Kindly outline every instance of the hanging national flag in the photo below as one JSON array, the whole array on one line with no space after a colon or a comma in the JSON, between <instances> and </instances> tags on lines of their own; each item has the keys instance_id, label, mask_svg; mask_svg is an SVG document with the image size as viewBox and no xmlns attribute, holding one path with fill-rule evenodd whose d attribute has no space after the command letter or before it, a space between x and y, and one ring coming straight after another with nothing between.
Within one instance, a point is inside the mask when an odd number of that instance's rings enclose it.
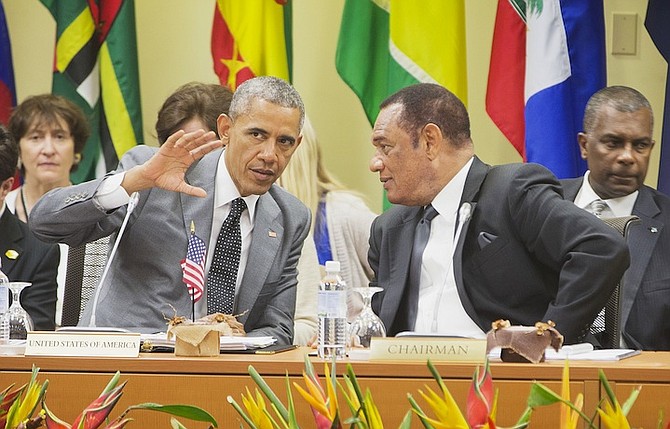
<instances>
[{"instance_id":1,"label":"hanging national flag","mask_svg":"<svg viewBox=\"0 0 670 429\"><path fill-rule=\"evenodd\" d=\"M292 51L292 25L291 2L287 0L216 0L211 41L211 49L215 72L219 77L220 83L233 89L246 80L256 76L269 75L291 81Z\"/></svg>"},{"instance_id":2,"label":"hanging national flag","mask_svg":"<svg viewBox=\"0 0 670 429\"><path fill-rule=\"evenodd\" d=\"M7 125L12 109L16 104L16 96L10 39L3 6L0 1L0 124Z\"/></svg>"},{"instance_id":3,"label":"hanging national flag","mask_svg":"<svg viewBox=\"0 0 670 429\"><path fill-rule=\"evenodd\" d=\"M665 60L670 64L670 30L667 25L670 21L670 2L667 0L649 0L645 22L645 26L654 43ZM661 140L659 172L657 186L658 190L670 195L670 72L666 78L666 88Z\"/></svg>"},{"instance_id":4,"label":"hanging national flag","mask_svg":"<svg viewBox=\"0 0 670 429\"><path fill-rule=\"evenodd\" d=\"M82 161L72 176L72 181L76 183L91 179L116 167L119 159L127 150L141 142L142 130L135 25L134 0L40 0L49 10L56 21L57 35L53 79L53 93L62 95L76 103L88 117L93 131L86 145ZM102 154L105 163L99 161Z\"/></svg>"},{"instance_id":5,"label":"hanging national flag","mask_svg":"<svg viewBox=\"0 0 670 429\"><path fill-rule=\"evenodd\" d=\"M493 121L514 146L525 161L539 163L549 168L559 178L575 177L584 174L586 163L581 158L577 141L577 133L583 130L583 114L586 103L593 93L606 85L605 35L603 0L498 0L485 108Z\"/></svg>"},{"instance_id":6,"label":"hanging national flag","mask_svg":"<svg viewBox=\"0 0 670 429\"><path fill-rule=\"evenodd\" d=\"M339 74L360 100L369 122L373 126L379 111L379 104L391 94L407 86L418 83L436 83L448 88L467 106L467 78L465 32L465 11L464 0L425 0L418 3L403 0L345 0L336 54L336 68ZM385 210L391 205L384 197L383 205Z\"/></svg>"},{"instance_id":7,"label":"hanging national flag","mask_svg":"<svg viewBox=\"0 0 670 429\"><path fill-rule=\"evenodd\" d=\"M343 12L336 55L336 68L342 78L360 99L370 124L374 124L382 101L397 90L412 84L423 82L437 83L447 88L467 104L467 85L465 31L465 9L463 0L427 0L417 3L404 0L346 0Z\"/></svg>"},{"instance_id":8,"label":"hanging national flag","mask_svg":"<svg viewBox=\"0 0 670 429\"><path fill-rule=\"evenodd\" d=\"M191 233L188 242L186 258L180 262L183 273L183 281L186 285L193 302L197 302L202 297L204 289L204 275L206 259L206 246L203 240L196 236L193 222L191 225Z\"/></svg>"}]
</instances>

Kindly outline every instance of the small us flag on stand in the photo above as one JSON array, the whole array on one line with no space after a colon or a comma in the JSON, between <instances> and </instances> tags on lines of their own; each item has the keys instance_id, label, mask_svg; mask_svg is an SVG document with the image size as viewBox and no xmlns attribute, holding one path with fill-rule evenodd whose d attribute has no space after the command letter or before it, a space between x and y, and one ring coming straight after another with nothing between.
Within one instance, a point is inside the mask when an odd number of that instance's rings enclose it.
<instances>
[{"instance_id":1,"label":"small us flag on stand","mask_svg":"<svg viewBox=\"0 0 670 429\"><path fill-rule=\"evenodd\" d=\"M183 273L183 281L186 285L193 303L197 302L202 297L204 290L204 275L206 259L206 246L203 240L195 235L195 227L193 222L191 222L191 233L188 241L187 254L185 259L181 261L181 265Z\"/></svg>"}]
</instances>

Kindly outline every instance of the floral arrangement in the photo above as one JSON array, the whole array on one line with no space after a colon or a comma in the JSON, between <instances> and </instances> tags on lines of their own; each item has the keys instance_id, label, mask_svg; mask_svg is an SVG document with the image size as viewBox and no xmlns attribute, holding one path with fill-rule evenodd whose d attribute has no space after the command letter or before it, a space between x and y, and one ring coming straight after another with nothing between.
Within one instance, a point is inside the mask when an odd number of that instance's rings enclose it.
<instances>
[{"instance_id":1,"label":"floral arrangement","mask_svg":"<svg viewBox=\"0 0 670 429\"><path fill-rule=\"evenodd\" d=\"M12 384L0 393L0 428L11 429L33 429L43 427L50 429L122 429L133 419L126 416L131 410L149 410L167 413L171 415L209 423L208 428L217 428L217 422L210 414L200 408L188 405L163 405L152 403L145 403L131 406L115 419L110 421L109 415L121 396L126 383L119 384L120 372L115 374L97 399L82 411L72 424L63 421L56 417L46 404L45 398L48 385L48 380L41 384L37 380L39 368L33 367L31 379L29 383L14 390ZM187 429L172 416L171 425L173 429Z\"/></svg>"},{"instance_id":2,"label":"floral arrangement","mask_svg":"<svg viewBox=\"0 0 670 429\"><path fill-rule=\"evenodd\" d=\"M336 379L335 362L330 366L325 363L325 382L323 386L310 361L306 355L303 375L304 387L293 381L293 386L300 396L309 404L315 420L315 427L319 429L341 429L346 425L352 429L384 429L382 418L369 390L363 391L350 364L341 381ZM437 384L437 391L428 386L418 391L431 415L422 409L412 395L408 394L410 408L398 429L407 429L411 427L412 415L416 416L426 429L445 429L449 428L466 429L502 429L496 422L498 392L494 387L488 363L475 370L466 403L466 412L462 413L434 365L428 360L428 367ZM529 426L534 408L560 404L560 429L576 429L582 419L586 427L595 429L599 427L595 420L600 417L600 427L606 429L631 429L626 417L639 395L640 387L634 390L624 403L620 405L602 369L599 374L600 382L608 397L600 403L591 417L583 412L583 394L578 394L573 401L570 394L568 360L563 370L560 395L538 382L533 383L527 401L526 409L512 428L519 429ZM254 368L249 365L249 373L257 386L253 393L247 389L242 395L242 405L229 395L227 399L248 426L253 429L299 429L291 384L286 376L287 402L285 406ZM340 410L337 395L338 390L342 393L350 414L345 418ZM664 426L660 417L657 429L670 429L670 423Z\"/></svg>"}]
</instances>

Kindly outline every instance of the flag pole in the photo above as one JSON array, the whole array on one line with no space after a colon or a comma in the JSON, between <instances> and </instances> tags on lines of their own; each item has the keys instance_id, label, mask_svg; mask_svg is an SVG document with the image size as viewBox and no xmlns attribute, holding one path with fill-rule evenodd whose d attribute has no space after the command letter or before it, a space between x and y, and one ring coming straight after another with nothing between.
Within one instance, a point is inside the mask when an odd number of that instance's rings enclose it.
<instances>
[{"instance_id":1,"label":"flag pole","mask_svg":"<svg viewBox=\"0 0 670 429\"><path fill-rule=\"evenodd\" d=\"M191 299L192 321L195 322L195 293L189 293L190 299ZM190 231L192 236L195 235L195 227L194 222L192 219L190 226Z\"/></svg>"}]
</instances>

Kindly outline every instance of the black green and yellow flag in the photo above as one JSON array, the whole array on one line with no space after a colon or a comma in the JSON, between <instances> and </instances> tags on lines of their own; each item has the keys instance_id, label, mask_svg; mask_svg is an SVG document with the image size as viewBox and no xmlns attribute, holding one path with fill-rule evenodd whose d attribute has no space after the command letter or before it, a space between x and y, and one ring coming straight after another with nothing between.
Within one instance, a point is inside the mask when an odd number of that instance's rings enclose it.
<instances>
[{"instance_id":1,"label":"black green and yellow flag","mask_svg":"<svg viewBox=\"0 0 670 429\"><path fill-rule=\"evenodd\" d=\"M56 21L57 29L52 91L71 100L81 107L90 120L92 134L84 150L82 162L72 176L72 182L78 183L95 177L116 167L119 158L130 148L142 142L142 130L134 4L134 0L40 0L49 10Z\"/></svg>"},{"instance_id":2,"label":"black green and yellow flag","mask_svg":"<svg viewBox=\"0 0 670 429\"><path fill-rule=\"evenodd\" d=\"M345 0L336 54L336 69L341 77L359 98L369 122L373 126L379 111L379 104L387 97L401 88L421 82L437 83L449 89L467 106L467 77L465 31L465 0L424 0L420 2L411 2L404 0ZM384 199L384 208L388 208L388 201Z\"/></svg>"}]
</instances>

